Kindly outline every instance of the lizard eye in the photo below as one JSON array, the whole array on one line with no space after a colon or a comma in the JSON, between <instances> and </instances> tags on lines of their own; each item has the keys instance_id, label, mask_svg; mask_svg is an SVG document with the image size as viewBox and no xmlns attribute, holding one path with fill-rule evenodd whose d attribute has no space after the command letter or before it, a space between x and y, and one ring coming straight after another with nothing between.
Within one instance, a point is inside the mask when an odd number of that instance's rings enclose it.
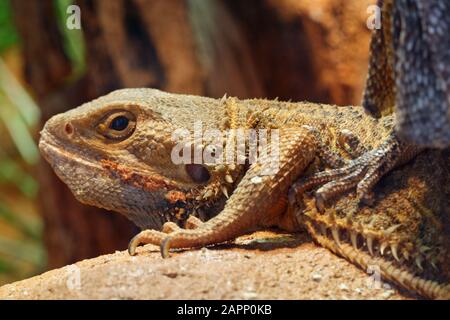
<instances>
[{"instance_id":1,"label":"lizard eye","mask_svg":"<svg viewBox=\"0 0 450 320\"><path fill-rule=\"evenodd\" d=\"M116 116L118 117L114 118L110 124L110 128L117 131L121 131L125 130L128 126L129 122L129 119L124 116Z\"/></svg>"},{"instance_id":2,"label":"lizard eye","mask_svg":"<svg viewBox=\"0 0 450 320\"><path fill-rule=\"evenodd\" d=\"M97 131L104 136L111 139L118 140L123 140L127 138L134 132L136 125L136 119L133 113L126 111L114 111L103 118L97 126Z\"/></svg>"}]
</instances>

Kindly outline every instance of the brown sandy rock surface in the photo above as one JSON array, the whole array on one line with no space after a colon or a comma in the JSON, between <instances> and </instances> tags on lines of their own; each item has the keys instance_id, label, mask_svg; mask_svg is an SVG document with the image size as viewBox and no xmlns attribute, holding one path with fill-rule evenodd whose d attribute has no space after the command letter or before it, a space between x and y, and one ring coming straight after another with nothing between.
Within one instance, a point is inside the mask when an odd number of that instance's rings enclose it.
<instances>
[{"instance_id":1,"label":"brown sandy rock surface","mask_svg":"<svg viewBox=\"0 0 450 320\"><path fill-rule=\"evenodd\" d=\"M137 256L132 257L125 251L108 254L50 271L35 277L3 286L0 290L0 299L409 299L414 297L397 289L391 284L375 282L371 277L348 262L313 244L307 236L301 234L293 235L259 232L239 239L234 243L194 250L173 253L170 259L162 259L158 247L150 245L140 248Z\"/></svg>"}]
</instances>

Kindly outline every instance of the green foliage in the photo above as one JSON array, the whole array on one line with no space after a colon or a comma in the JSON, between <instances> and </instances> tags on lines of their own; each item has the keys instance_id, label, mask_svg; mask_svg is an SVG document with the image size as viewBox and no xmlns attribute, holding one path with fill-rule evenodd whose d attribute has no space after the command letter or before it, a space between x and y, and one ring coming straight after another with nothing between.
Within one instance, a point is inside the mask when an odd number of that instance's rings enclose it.
<instances>
[{"instance_id":1,"label":"green foliage","mask_svg":"<svg viewBox=\"0 0 450 320\"><path fill-rule=\"evenodd\" d=\"M33 211L32 206L22 205L27 203L31 204L36 200L38 185L31 172L39 159L39 154L35 139L35 131L39 123L40 114L39 109L25 90L10 72L0 56L0 135L4 135L0 139L0 190L6 190L13 195L13 200L0 191L0 283L13 281L42 271L46 263L46 256L42 241L42 222L36 214L28 211ZM72 75L67 81L79 78L85 71L85 49L82 30L69 30L66 26L67 19L71 13L66 10L75 1L69 0L53 0L56 18L62 38L64 49L72 64ZM11 7L9 0L0 0L0 52L19 43L18 33L15 28ZM2 234L2 230L6 230L8 234ZM26 19L26 17L18 16L17 18Z\"/></svg>"},{"instance_id":2,"label":"green foliage","mask_svg":"<svg viewBox=\"0 0 450 320\"><path fill-rule=\"evenodd\" d=\"M17 43L18 40L18 36L14 26L12 17L10 4L9 0L0 0L0 52L13 45Z\"/></svg>"},{"instance_id":3,"label":"green foliage","mask_svg":"<svg viewBox=\"0 0 450 320\"><path fill-rule=\"evenodd\" d=\"M63 44L65 52L71 61L73 69L73 76L76 77L82 74L85 70L85 49L82 31L80 30L71 30L66 27L66 21L68 17L67 8L75 1L71 0L54 0L54 4L55 8L58 25L61 33L63 37Z\"/></svg>"},{"instance_id":4,"label":"green foliage","mask_svg":"<svg viewBox=\"0 0 450 320\"><path fill-rule=\"evenodd\" d=\"M85 48L82 30L69 30L66 26L66 20L68 16L67 9L69 5L73 4L74 0L54 0L54 5L56 18L63 40L63 45L65 52L71 61L73 68L73 76L76 77L80 76L85 70ZM0 53L4 50L18 43L19 37L15 27L11 6L9 0L0 0Z\"/></svg>"},{"instance_id":5,"label":"green foliage","mask_svg":"<svg viewBox=\"0 0 450 320\"><path fill-rule=\"evenodd\" d=\"M27 277L28 277L44 270L46 255L45 251L39 243L35 241L31 241L27 238L11 239L0 236L0 283L5 282L9 282Z\"/></svg>"},{"instance_id":6,"label":"green foliage","mask_svg":"<svg viewBox=\"0 0 450 320\"><path fill-rule=\"evenodd\" d=\"M33 202L36 197L38 185L33 176L29 173L40 158L33 134L37 126L40 115L39 110L31 98L9 71L5 63L0 57L0 128L3 136L0 142L0 189L7 191L7 195L0 193L0 226L2 230L8 230L7 235L0 234L0 283L14 280L29 276L43 270L46 262L45 250L42 244L42 222L33 210L33 206L24 204Z\"/></svg>"},{"instance_id":7,"label":"green foliage","mask_svg":"<svg viewBox=\"0 0 450 320\"><path fill-rule=\"evenodd\" d=\"M23 169L20 165L4 156L0 158L0 184L6 184L15 185L20 191L23 195L29 198L34 198L37 193L38 185L36 181L33 177L23 170ZM0 209L2 204L0 202Z\"/></svg>"},{"instance_id":8,"label":"green foliage","mask_svg":"<svg viewBox=\"0 0 450 320\"><path fill-rule=\"evenodd\" d=\"M35 164L39 157L39 153L33 138L30 133L30 128L34 128L38 122L40 115L39 109L27 93L21 86L10 72L0 57L0 106L0 121L2 120L17 148L25 161L29 164Z\"/></svg>"}]
</instances>

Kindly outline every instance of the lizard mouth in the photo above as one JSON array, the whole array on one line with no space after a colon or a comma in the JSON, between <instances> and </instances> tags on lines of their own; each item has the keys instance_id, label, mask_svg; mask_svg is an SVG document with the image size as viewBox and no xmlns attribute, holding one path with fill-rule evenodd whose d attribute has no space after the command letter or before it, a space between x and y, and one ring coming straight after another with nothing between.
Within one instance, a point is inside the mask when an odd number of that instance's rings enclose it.
<instances>
[{"instance_id":1,"label":"lizard mouth","mask_svg":"<svg viewBox=\"0 0 450 320\"><path fill-rule=\"evenodd\" d=\"M62 146L61 142L43 129L39 143L40 151L45 160L49 163L55 173L69 188L77 199L81 202L87 204L91 204L95 198L95 194L90 192L89 184L93 183L97 180L106 182L106 174L102 173L105 171L98 162L89 160L86 155L79 152L73 146L69 145ZM101 193L103 188L108 188L101 183L96 193Z\"/></svg>"},{"instance_id":2,"label":"lizard mouth","mask_svg":"<svg viewBox=\"0 0 450 320\"><path fill-rule=\"evenodd\" d=\"M78 154L75 157L75 153L66 150L55 143L50 141L43 136L39 141L39 148L41 153L48 163L55 169L56 165L60 162L65 161L76 163L85 167L89 167L97 170L101 170L101 166L93 161L89 161Z\"/></svg>"},{"instance_id":3,"label":"lizard mouth","mask_svg":"<svg viewBox=\"0 0 450 320\"><path fill-rule=\"evenodd\" d=\"M95 170L100 168L99 164L89 159L89 150L82 150L68 141L61 138L58 131L59 127L51 125L52 117L46 124L41 132L40 131L39 149L46 161L55 169L60 165L67 163L77 164L81 166L90 168Z\"/></svg>"},{"instance_id":4,"label":"lizard mouth","mask_svg":"<svg viewBox=\"0 0 450 320\"><path fill-rule=\"evenodd\" d=\"M99 155L88 153L87 150L81 150L72 144L64 144L56 137L44 129L39 142L39 148L43 156L51 166L56 174L69 188L77 200L85 204L121 213L131 220L139 227L143 229L160 229L163 223L175 220L171 212L167 211L167 202L164 197L168 190L178 189L179 187L157 174L144 173L134 168L130 170L117 162L104 159Z\"/></svg>"}]
</instances>

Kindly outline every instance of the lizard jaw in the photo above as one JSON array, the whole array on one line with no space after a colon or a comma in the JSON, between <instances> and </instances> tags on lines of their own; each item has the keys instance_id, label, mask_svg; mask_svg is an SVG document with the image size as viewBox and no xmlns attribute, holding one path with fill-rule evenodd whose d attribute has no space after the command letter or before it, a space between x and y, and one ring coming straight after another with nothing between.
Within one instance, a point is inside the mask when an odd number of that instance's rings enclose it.
<instances>
[{"instance_id":1,"label":"lizard jaw","mask_svg":"<svg viewBox=\"0 0 450 320\"><path fill-rule=\"evenodd\" d=\"M78 155L74 156L72 152L58 146L58 144L48 132L43 132L39 144L39 148L43 156L51 166L56 174L69 188L77 200L85 204L109 210L118 212L124 215L142 229L160 229L165 222L174 220L171 214L164 211L166 203L163 190L154 190L151 192L140 187L131 184L125 183L119 179L113 177L110 171L98 162L87 159ZM92 188L92 184L96 185L95 189Z\"/></svg>"},{"instance_id":2,"label":"lizard jaw","mask_svg":"<svg viewBox=\"0 0 450 320\"><path fill-rule=\"evenodd\" d=\"M53 169L57 169L57 163L66 159L72 159L81 165L88 167L94 170L100 170L101 166L91 161L86 160L82 157L79 156L75 157L69 152L57 146L51 142L47 141L44 137L39 140L39 150L46 160L48 162L51 164Z\"/></svg>"}]
</instances>

